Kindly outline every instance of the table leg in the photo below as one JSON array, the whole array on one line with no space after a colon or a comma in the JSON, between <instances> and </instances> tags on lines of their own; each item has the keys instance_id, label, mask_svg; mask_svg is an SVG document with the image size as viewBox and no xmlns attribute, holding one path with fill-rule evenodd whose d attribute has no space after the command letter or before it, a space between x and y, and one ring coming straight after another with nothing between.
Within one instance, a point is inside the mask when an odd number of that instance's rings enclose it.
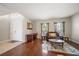
<instances>
[{"instance_id":1,"label":"table leg","mask_svg":"<svg viewBox=\"0 0 79 59\"><path fill-rule=\"evenodd\" d=\"M62 43L62 49L64 44L65 43Z\"/></svg>"}]
</instances>

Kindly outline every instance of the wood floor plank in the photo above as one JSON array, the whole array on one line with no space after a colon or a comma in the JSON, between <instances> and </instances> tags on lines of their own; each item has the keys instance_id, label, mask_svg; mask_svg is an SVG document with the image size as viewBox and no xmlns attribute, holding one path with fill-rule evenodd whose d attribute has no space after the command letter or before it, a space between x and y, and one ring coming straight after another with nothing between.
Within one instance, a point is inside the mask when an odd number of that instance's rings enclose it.
<instances>
[{"instance_id":1,"label":"wood floor plank","mask_svg":"<svg viewBox=\"0 0 79 59\"><path fill-rule=\"evenodd\" d=\"M0 55L3 56L55 56L59 55L68 56L72 54L61 53L52 51L49 51L46 53L42 51L42 43L40 39L36 39L38 40L34 40L33 42L27 42L29 43L26 42L8 51Z\"/></svg>"}]
</instances>

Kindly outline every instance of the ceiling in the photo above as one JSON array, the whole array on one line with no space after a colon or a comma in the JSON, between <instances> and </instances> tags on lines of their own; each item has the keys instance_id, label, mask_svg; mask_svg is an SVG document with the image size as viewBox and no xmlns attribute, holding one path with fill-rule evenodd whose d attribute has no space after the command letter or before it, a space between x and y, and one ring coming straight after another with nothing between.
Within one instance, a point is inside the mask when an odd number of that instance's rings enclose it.
<instances>
[{"instance_id":1,"label":"ceiling","mask_svg":"<svg viewBox=\"0 0 79 59\"><path fill-rule=\"evenodd\" d=\"M77 3L1 3L0 6L0 15L4 15L5 14L17 12L22 14L23 15L27 18L33 20L41 20L39 19L43 20L51 18L60 18L72 16L74 14L79 12L79 4Z\"/></svg>"}]
</instances>

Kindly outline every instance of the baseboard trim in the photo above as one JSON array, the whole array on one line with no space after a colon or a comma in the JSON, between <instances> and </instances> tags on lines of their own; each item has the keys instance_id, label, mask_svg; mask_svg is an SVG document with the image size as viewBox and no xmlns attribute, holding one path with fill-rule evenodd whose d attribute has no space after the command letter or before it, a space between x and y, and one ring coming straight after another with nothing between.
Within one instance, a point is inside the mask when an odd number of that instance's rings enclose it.
<instances>
[{"instance_id":1,"label":"baseboard trim","mask_svg":"<svg viewBox=\"0 0 79 59\"><path fill-rule=\"evenodd\" d=\"M77 41L71 40L70 41L72 42L79 45L79 41L75 40Z\"/></svg>"}]
</instances>

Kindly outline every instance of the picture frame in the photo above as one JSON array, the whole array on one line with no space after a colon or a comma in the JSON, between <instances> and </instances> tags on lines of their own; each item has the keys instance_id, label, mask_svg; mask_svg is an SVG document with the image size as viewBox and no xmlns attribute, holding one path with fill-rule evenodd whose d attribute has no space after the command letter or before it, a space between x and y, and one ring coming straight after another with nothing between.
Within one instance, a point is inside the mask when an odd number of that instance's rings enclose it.
<instances>
[{"instance_id":1,"label":"picture frame","mask_svg":"<svg viewBox=\"0 0 79 59\"><path fill-rule=\"evenodd\" d=\"M28 22L27 23L27 29L32 30L32 23Z\"/></svg>"}]
</instances>

